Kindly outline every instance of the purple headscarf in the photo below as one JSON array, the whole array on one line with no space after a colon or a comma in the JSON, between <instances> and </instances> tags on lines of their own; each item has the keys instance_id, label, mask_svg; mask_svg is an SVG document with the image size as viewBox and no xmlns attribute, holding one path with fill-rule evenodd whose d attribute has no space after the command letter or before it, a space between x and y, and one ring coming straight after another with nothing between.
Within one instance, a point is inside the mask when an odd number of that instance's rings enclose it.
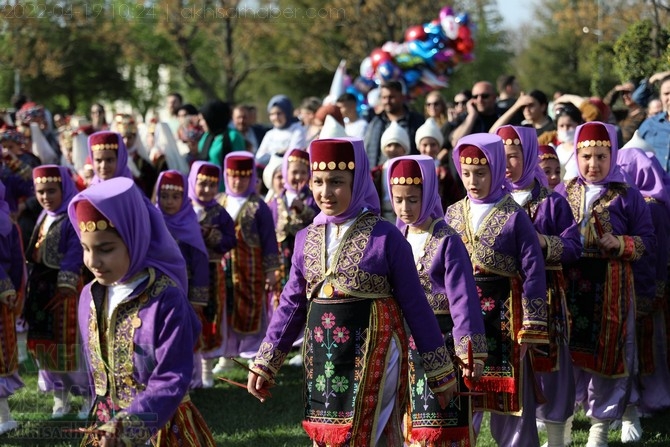
<instances>
[{"instance_id":1,"label":"purple headscarf","mask_svg":"<svg viewBox=\"0 0 670 447\"><path fill-rule=\"evenodd\" d=\"M380 201L370 173L369 163L362 138L344 137L331 139L316 140L322 142L332 140L347 141L351 143L354 153L355 168L352 172L353 176L352 192L351 201L346 211L336 216L328 216L321 212L315 217L313 222L318 225L330 223L339 224L355 217L364 209L376 214L380 214Z\"/></svg>"},{"instance_id":2,"label":"purple headscarf","mask_svg":"<svg viewBox=\"0 0 670 447\"><path fill-rule=\"evenodd\" d=\"M618 152L617 162L623 172L640 191L643 196L655 199L662 204L670 211L670 193L666 190L665 185L667 174L656 164L647 155L643 150L636 148L628 148Z\"/></svg>"},{"instance_id":3,"label":"purple headscarf","mask_svg":"<svg viewBox=\"0 0 670 447\"><path fill-rule=\"evenodd\" d=\"M300 191L295 190L292 185L288 181L288 175L289 163L288 159L293 152L298 151L305 153L308 152L301 149L292 149L286 151L283 156L282 165L283 185L286 190L296 194L300 194ZM311 177L311 171L308 165L307 167L308 179ZM309 163L308 159L306 163Z\"/></svg>"},{"instance_id":4,"label":"purple headscarf","mask_svg":"<svg viewBox=\"0 0 670 447\"><path fill-rule=\"evenodd\" d=\"M494 203L498 201L511 189L511 184L505 179L506 163L506 158L502 139L497 135L485 133L475 133L464 137L459 140L454 150L452 155L458 174L462 177L462 173L460 159L461 148L465 146L476 146L483 152L488 162L489 169L491 170L491 184L488 196L483 199L478 199L472 198L468 191L468 196L471 201L478 204L485 203Z\"/></svg>"},{"instance_id":5,"label":"purple headscarf","mask_svg":"<svg viewBox=\"0 0 670 447\"><path fill-rule=\"evenodd\" d=\"M174 280L185 294L187 290L187 282L186 265L177 244L164 223L162 213L153 206L131 179L123 178L114 178L92 186L74 196L68 208L69 218L79 238L81 234L76 214L76 202L88 201L111 222L126 246L130 259L129 269L121 280L126 281L144 269L151 267L156 268Z\"/></svg>"},{"instance_id":6,"label":"purple headscarf","mask_svg":"<svg viewBox=\"0 0 670 447\"><path fill-rule=\"evenodd\" d=\"M60 205L56 211L43 210L39 216L38 221L41 220L43 214L47 214L51 216L56 216L61 214L67 212L69 203L78 192L77 188L72 178L72 175L68 168L56 165L40 165L33 173L33 179L35 176L36 171L40 168L55 168L59 170L61 179L62 200Z\"/></svg>"},{"instance_id":7,"label":"purple headscarf","mask_svg":"<svg viewBox=\"0 0 670 447\"><path fill-rule=\"evenodd\" d=\"M0 235L7 236L11 232L13 223L10 216L10 211L8 203L5 200L5 195L6 189L1 180L0 182Z\"/></svg>"},{"instance_id":8,"label":"purple headscarf","mask_svg":"<svg viewBox=\"0 0 670 447\"><path fill-rule=\"evenodd\" d=\"M159 201L161 181L166 173L175 175L179 175L182 179L184 187L180 209L173 215L162 213L166 225L175 240L183 242L208 255L201 231L200 226L193 208L188 198L188 182L185 176L180 172L176 170L169 170L160 173L156 185L155 190L156 202L155 206L162 212Z\"/></svg>"},{"instance_id":9,"label":"purple headscarf","mask_svg":"<svg viewBox=\"0 0 670 447\"><path fill-rule=\"evenodd\" d=\"M444 217L444 212L438 191L438 183L434 158L422 155L411 155L409 156L403 156L391 159L387 170L387 174L386 178L387 186L390 192L392 186L390 183L391 173L395 164L403 160L410 160L414 161L418 164L421 171L422 183L422 205L419 217L413 226L420 226L430 218L435 219ZM398 218L395 225L403 232L407 225Z\"/></svg>"},{"instance_id":10,"label":"purple headscarf","mask_svg":"<svg viewBox=\"0 0 670 447\"><path fill-rule=\"evenodd\" d=\"M598 182L589 182L583 178L581 171L578 167L578 175L580 180L585 183L601 185L612 182L626 183L626 180L621 170L617 165L618 149L618 143L616 127L613 125L596 121L592 121L580 125L576 128L574 140L574 152L575 160L578 160L579 154L578 143L581 141L580 134L585 127L597 125L604 126L607 131L611 144L610 151L610 168L606 177Z\"/></svg>"},{"instance_id":11,"label":"purple headscarf","mask_svg":"<svg viewBox=\"0 0 670 447\"><path fill-rule=\"evenodd\" d=\"M202 166L207 166L212 167L217 169L219 174L219 184L221 181L221 168L218 166L212 163L201 161L195 161L191 166L188 178L188 197L193 201L197 203L202 206L210 206L217 203L215 198L210 201L205 203L199 200L196 194L196 190L197 178L198 172Z\"/></svg>"},{"instance_id":12,"label":"purple headscarf","mask_svg":"<svg viewBox=\"0 0 670 447\"><path fill-rule=\"evenodd\" d=\"M255 159L254 154L244 151L237 151L229 153L225 156L223 166L223 175L226 193L228 195L234 197L247 197L256 192L257 178ZM250 159L252 164L250 181L248 186L244 193L234 193L228 182L227 169L226 169L228 158L246 158Z\"/></svg>"},{"instance_id":13,"label":"purple headscarf","mask_svg":"<svg viewBox=\"0 0 670 447\"><path fill-rule=\"evenodd\" d=\"M538 146L537 133L534 128L519 126L505 125L497 129L496 134L500 135L501 129L510 128L514 130L519 137L521 144L523 159L523 167L521 177L515 182L511 182L512 188L516 190L526 189L530 187L536 179L542 186L548 186L548 181L546 175L537 161L538 157Z\"/></svg>"},{"instance_id":14,"label":"purple headscarf","mask_svg":"<svg viewBox=\"0 0 670 447\"><path fill-rule=\"evenodd\" d=\"M90 157L92 165L94 165L94 153L91 148L92 145L91 140L99 137L104 134L112 134L116 135L118 143L118 149L116 150L117 156L117 162L113 178L122 177L133 179L133 175L128 167L128 153L125 144L121 135L115 132L107 131L101 131L91 134L88 138L88 156ZM94 176L91 181L91 185L100 183L104 181L103 179L99 178L94 169Z\"/></svg>"}]
</instances>

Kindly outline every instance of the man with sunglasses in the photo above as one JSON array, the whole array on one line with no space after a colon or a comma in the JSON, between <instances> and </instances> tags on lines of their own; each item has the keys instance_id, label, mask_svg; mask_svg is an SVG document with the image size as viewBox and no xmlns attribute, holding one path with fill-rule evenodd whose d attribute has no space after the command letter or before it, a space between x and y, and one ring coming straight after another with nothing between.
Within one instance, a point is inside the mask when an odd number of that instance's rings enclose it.
<instances>
[{"instance_id":1,"label":"man with sunglasses","mask_svg":"<svg viewBox=\"0 0 670 447\"><path fill-rule=\"evenodd\" d=\"M488 133L491 127L498 119L502 115L504 111L497 106L496 102L495 87L489 82L485 81L481 81L474 84L472 91L472 97L468 102L466 106L467 112L463 120L459 117L460 122L456 122L457 126L452 133L450 138L453 146L455 146L457 141L464 136L476 133Z\"/></svg>"}]
</instances>

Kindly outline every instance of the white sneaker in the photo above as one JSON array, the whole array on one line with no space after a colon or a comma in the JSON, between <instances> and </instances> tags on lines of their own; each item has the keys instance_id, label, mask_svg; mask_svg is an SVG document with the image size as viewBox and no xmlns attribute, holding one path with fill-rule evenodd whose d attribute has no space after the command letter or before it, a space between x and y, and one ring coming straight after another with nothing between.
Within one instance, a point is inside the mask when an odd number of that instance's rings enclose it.
<instances>
[{"instance_id":1,"label":"white sneaker","mask_svg":"<svg viewBox=\"0 0 670 447\"><path fill-rule=\"evenodd\" d=\"M220 375L227 371L235 368L235 363L233 360L223 357L221 357L211 372L215 375Z\"/></svg>"},{"instance_id":2,"label":"white sneaker","mask_svg":"<svg viewBox=\"0 0 670 447\"><path fill-rule=\"evenodd\" d=\"M69 413L71 408L69 404L67 404L63 406L54 406L51 417L53 419L58 419L62 418Z\"/></svg>"},{"instance_id":3,"label":"white sneaker","mask_svg":"<svg viewBox=\"0 0 670 447\"><path fill-rule=\"evenodd\" d=\"M13 419L6 422L0 423L0 435L4 434L10 431L14 430L18 428L18 423L14 420Z\"/></svg>"},{"instance_id":4,"label":"white sneaker","mask_svg":"<svg viewBox=\"0 0 670 447\"><path fill-rule=\"evenodd\" d=\"M640 441L643 431L640 423L640 419L636 407L631 405L627 407L622 419L621 434L621 439L622 443L628 443Z\"/></svg>"},{"instance_id":5,"label":"white sneaker","mask_svg":"<svg viewBox=\"0 0 670 447\"><path fill-rule=\"evenodd\" d=\"M213 377L203 377L202 380L202 388L206 389L215 387L214 386L214 382Z\"/></svg>"},{"instance_id":6,"label":"white sneaker","mask_svg":"<svg viewBox=\"0 0 670 447\"><path fill-rule=\"evenodd\" d=\"M292 366L301 367L303 366L303 358L301 354L299 354L295 356L288 361L288 365Z\"/></svg>"},{"instance_id":7,"label":"white sneaker","mask_svg":"<svg viewBox=\"0 0 670 447\"><path fill-rule=\"evenodd\" d=\"M536 419L536 424L537 430L538 432L545 431L546 431L546 427L545 422L539 419Z\"/></svg>"}]
</instances>

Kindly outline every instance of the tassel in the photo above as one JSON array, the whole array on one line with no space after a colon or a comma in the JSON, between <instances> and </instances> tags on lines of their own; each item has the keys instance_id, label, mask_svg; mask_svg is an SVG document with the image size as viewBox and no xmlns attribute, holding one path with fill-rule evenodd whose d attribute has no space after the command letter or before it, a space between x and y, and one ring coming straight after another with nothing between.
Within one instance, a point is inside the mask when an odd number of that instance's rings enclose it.
<instances>
[{"instance_id":1,"label":"tassel","mask_svg":"<svg viewBox=\"0 0 670 447\"><path fill-rule=\"evenodd\" d=\"M326 444L330 447L343 447L350 438L352 426L351 424L342 425L326 424L303 421L302 425L309 438L318 443Z\"/></svg>"}]
</instances>

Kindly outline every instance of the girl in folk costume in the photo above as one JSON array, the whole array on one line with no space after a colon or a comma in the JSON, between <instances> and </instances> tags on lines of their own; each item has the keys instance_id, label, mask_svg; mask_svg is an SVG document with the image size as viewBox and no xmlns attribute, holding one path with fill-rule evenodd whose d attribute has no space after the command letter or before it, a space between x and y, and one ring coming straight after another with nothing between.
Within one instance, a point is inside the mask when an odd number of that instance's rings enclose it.
<instances>
[{"instance_id":1,"label":"girl in folk costume","mask_svg":"<svg viewBox=\"0 0 670 447\"><path fill-rule=\"evenodd\" d=\"M25 262L21 240L18 228L11 219L9 207L5 199L5 187L0 181L0 329L2 335L0 339L0 434L16 429L18 425L13 419L10 414L8 398L24 385L18 374L18 356L15 326L16 315L21 314L22 300L25 284Z\"/></svg>"},{"instance_id":2,"label":"girl in folk costume","mask_svg":"<svg viewBox=\"0 0 670 447\"><path fill-rule=\"evenodd\" d=\"M539 444L535 420L535 400L532 373L529 356L533 345L548 343L545 270L544 257L537 237L527 237L536 233L530 218L508 193L510 186L505 179L505 154L502 140L497 135L483 134L472 134L461 139L453 153L454 160L467 192L467 197L448 208L446 215L447 223L459 233L470 255L484 320L488 347L488 356L482 379L474 384L474 389L486 393L476 399L475 406L482 410L491 411L491 432L499 446L531 446Z\"/></svg>"},{"instance_id":3,"label":"girl in folk costume","mask_svg":"<svg viewBox=\"0 0 670 447\"><path fill-rule=\"evenodd\" d=\"M649 210L638 190L627 183L616 163L617 157L616 130L614 126L598 122L589 122L578 127L575 136L575 155L579 172L577 177L558 187L557 191L568 199L581 233L583 247L580 261L564 266L567 284L566 293L573 324L571 329L570 346L575 371L577 402L582 404L592 422L587 447L607 446L607 433L610 421L622 417L630 394L631 375L634 371L635 351L635 300L632 265L654 246L654 232Z\"/></svg>"},{"instance_id":4,"label":"girl in folk costume","mask_svg":"<svg viewBox=\"0 0 670 447\"><path fill-rule=\"evenodd\" d=\"M237 243L226 262L227 284L228 282L226 329L223 353L225 357L236 356L252 358L258 350L268 324L267 298L277 281L280 260L272 215L268 206L256 192L256 164L252 153L231 153L224 158L224 169L225 193L220 195L218 200L234 220Z\"/></svg>"},{"instance_id":5,"label":"girl in folk costume","mask_svg":"<svg viewBox=\"0 0 670 447\"><path fill-rule=\"evenodd\" d=\"M192 164L188 180L188 196L191 201L201 228L201 233L209 256L209 293L206 306L200 316L202 320L203 330L200 347L203 358L201 365L202 369L202 386L210 389L214 385L212 370L223 341L223 325L225 316L226 290L226 281L222 262L223 256L231 250L236 244L234 222L228 212L215 200L219 190L221 175L221 171L218 166L207 162L197 161Z\"/></svg>"},{"instance_id":6,"label":"girl in folk costume","mask_svg":"<svg viewBox=\"0 0 670 447\"><path fill-rule=\"evenodd\" d=\"M188 281L188 299L196 312L204 322L203 308L209 303L209 288L210 284L209 269L209 255L201 232L199 223L188 196L188 182L184 175L174 169L160 173L156 185L156 206L163 214L164 220L169 232L177 242L182 255L186 261ZM201 359L197 355L192 387L198 387L202 385L201 378ZM201 339L196 349L200 350Z\"/></svg>"},{"instance_id":7,"label":"girl in folk costume","mask_svg":"<svg viewBox=\"0 0 670 447\"><path fill-rule=\"evenodd\" d=\"M667 223L670 219L670 197L666 188L668 176L654 156L650 157L642 150L636 147L618 150L617 163L633 184L638 188L649 208L655 234L656 249L653 257L644 256L643 261L632 264L635 281L637 342L639 365L639 377L633 381L634 393L629 402L638 401L638 407L644 413L649 414L670 407L670 375L667 362L667 344L664 312L666 311L666 285L668 270L668 255L669 243ZM632 418L625 418L622 427L622 440L629 443L639 439L639 424L633 408L626 411L632 414Z\"/></svg>"},{"instance_id":8,"label":"girl in folk costume","mask_svg":"<svg viewBox=\"0 0 670 447\"><path fill-rule=\"evenodd\" d=\"M368 161L362 139L319 139L311 142L312 192L322 211L311 225L297 234L290 277L248 378L248 391L263 402L267 396L266 388L272 384L292 344L304 327L305 409L303 427L317 446L350 446L403 445L402 420L408 397L408 341L403 320L407 322L421 356L428 380L427 385L436 395L443 409L449 403L456 380L455 372L436 319L424 295L415 269L407 269L406 260L412 257L411 248L396 227L380 218L379 199L369 174Z\"/></svg>"},{"instance_id":9,"label":"girl in folk costume","mask_svg":"<svg viewBox=\"0 0 670 447\"><path fill-rule=\"evenodd\" d=\"M52 417L59 418L69 412L70 407L68 394L83 394L87 399L89 394L89 383L84 361L81 357L77 321L77 309L79 293L83 284L83 270L82 249L78 238L67 217L67 205L78 192L67 168L54 165L44 165L33 169L33 175L36 197L43 209L38 219L26 251L29 270L25 318L29 325L28 338L28 348L36 359L39 370L38 385L41 391L55 393ZM84 402L80 414L83 419L88 415L88 402Z\"/></svg>"},{"instance_id":10,"label":"girl in folk costume","mask_svg":"<svg viewBox=\"0 0 670 447\"><path fill-rule=\"evenodd\" d=\"M187 279L185 262L176 243L163 222L163 217L130 179L116 178L90 187L73 198L68 208L69 217L82 243L84 263L96 278L83 288L79 303L78 320L96 396L91 416L96 427L86 432L81 446L110 445L200 446L215 446L214 441L205 422L189 398L187 392L193 368L193 349L201 328L199 322L186 297Z\"/></svg>"},{"instance_id":11,"label":"girl in folk costume","mask_svg":"<svg viewBox=\"0 0 670 447\"><path fill-rule=\"evenodd\" d=\"M566 422L571 423L574 406L575 387L570 353L567 345L569 337L567 306L565 296L565 284L561 263L573 262L579 259L581 248L578 228L575 222L569 205L565 198L547 188L546 176L538 164L538 148L536 132L534 128L505 125L497 129L496 134L502 138L507 161L506 177L512 184L511 194L514 199L530 217L543 252L546 269L546 281L547 285L549 345L538 347L533 354L533 368L537 374L538 384L547 402L537 407L536 417L545 423L548 437L548 447L563 447Z\"/></svg>"},{"instance_id":12,"label":"girl in folk costume","mask_svg":"<svg viewBox=\"0 0 670 447\"><path fill-rule=\"evenodd\" d=\"M107 131L101 131L91 134L88 138L88 153L93 165L94 177L89 184L96 184L112 178L121 177L134 178L128 166L128 154L122 136L118 133Z\"/></svg>"},{"instance_id":13,"label":"girl in folk costume","mask_svg":"<svg viewBox=\"0 0 670 447\"><path fill-rule=\"evenodd\" d=\"M273 219L282 262L281 283L277 286L283 286L288 278L291 266L291 260L297 232L310 224L315 216L319 211L309 188L310 169L309 164L309 155L306 151L299 149L288 150L284 155L282 165L282 176L284 180L282 192L268 203ZM277 308L280 288L272 308Z\"/></svg>"},{"instance_id":14,"label":"girl in folk costume","mask_svg":"<svg viewBox=\"0 0 670 447\"><path fill-rule=\"evenodd\" d=\"M556 152L553 146L549 145L538 145L538 164L543 171L547 179L548 187L552 190L556 188L561 181L561 166Z\"/></svg>"},{"instance_id":15,"label":"girl in folk costume","mask_svg":"<svg viewBox=\"0 0 670 447\"><path fill-rule=\"evenodd\" d=\"M463 377L476 381L481 377L487 353L486 340L480 305L472 273L472 268L466 248L457 233L443 221L443 211L437 191L438 179L433 158L426 156L406 156L390 160L387 182L398 219L396 224L411 245L421 284L440 326L451 355L459 357L463 366ZM474 434L472 427L470 399L463 396L455 397L445 409L440 408L434 395L424 386L427 381L420 356L410 336L409 348L410 404L407 416L406 445L419 446L474 446Z\"/></svg>"}]
</instances>

